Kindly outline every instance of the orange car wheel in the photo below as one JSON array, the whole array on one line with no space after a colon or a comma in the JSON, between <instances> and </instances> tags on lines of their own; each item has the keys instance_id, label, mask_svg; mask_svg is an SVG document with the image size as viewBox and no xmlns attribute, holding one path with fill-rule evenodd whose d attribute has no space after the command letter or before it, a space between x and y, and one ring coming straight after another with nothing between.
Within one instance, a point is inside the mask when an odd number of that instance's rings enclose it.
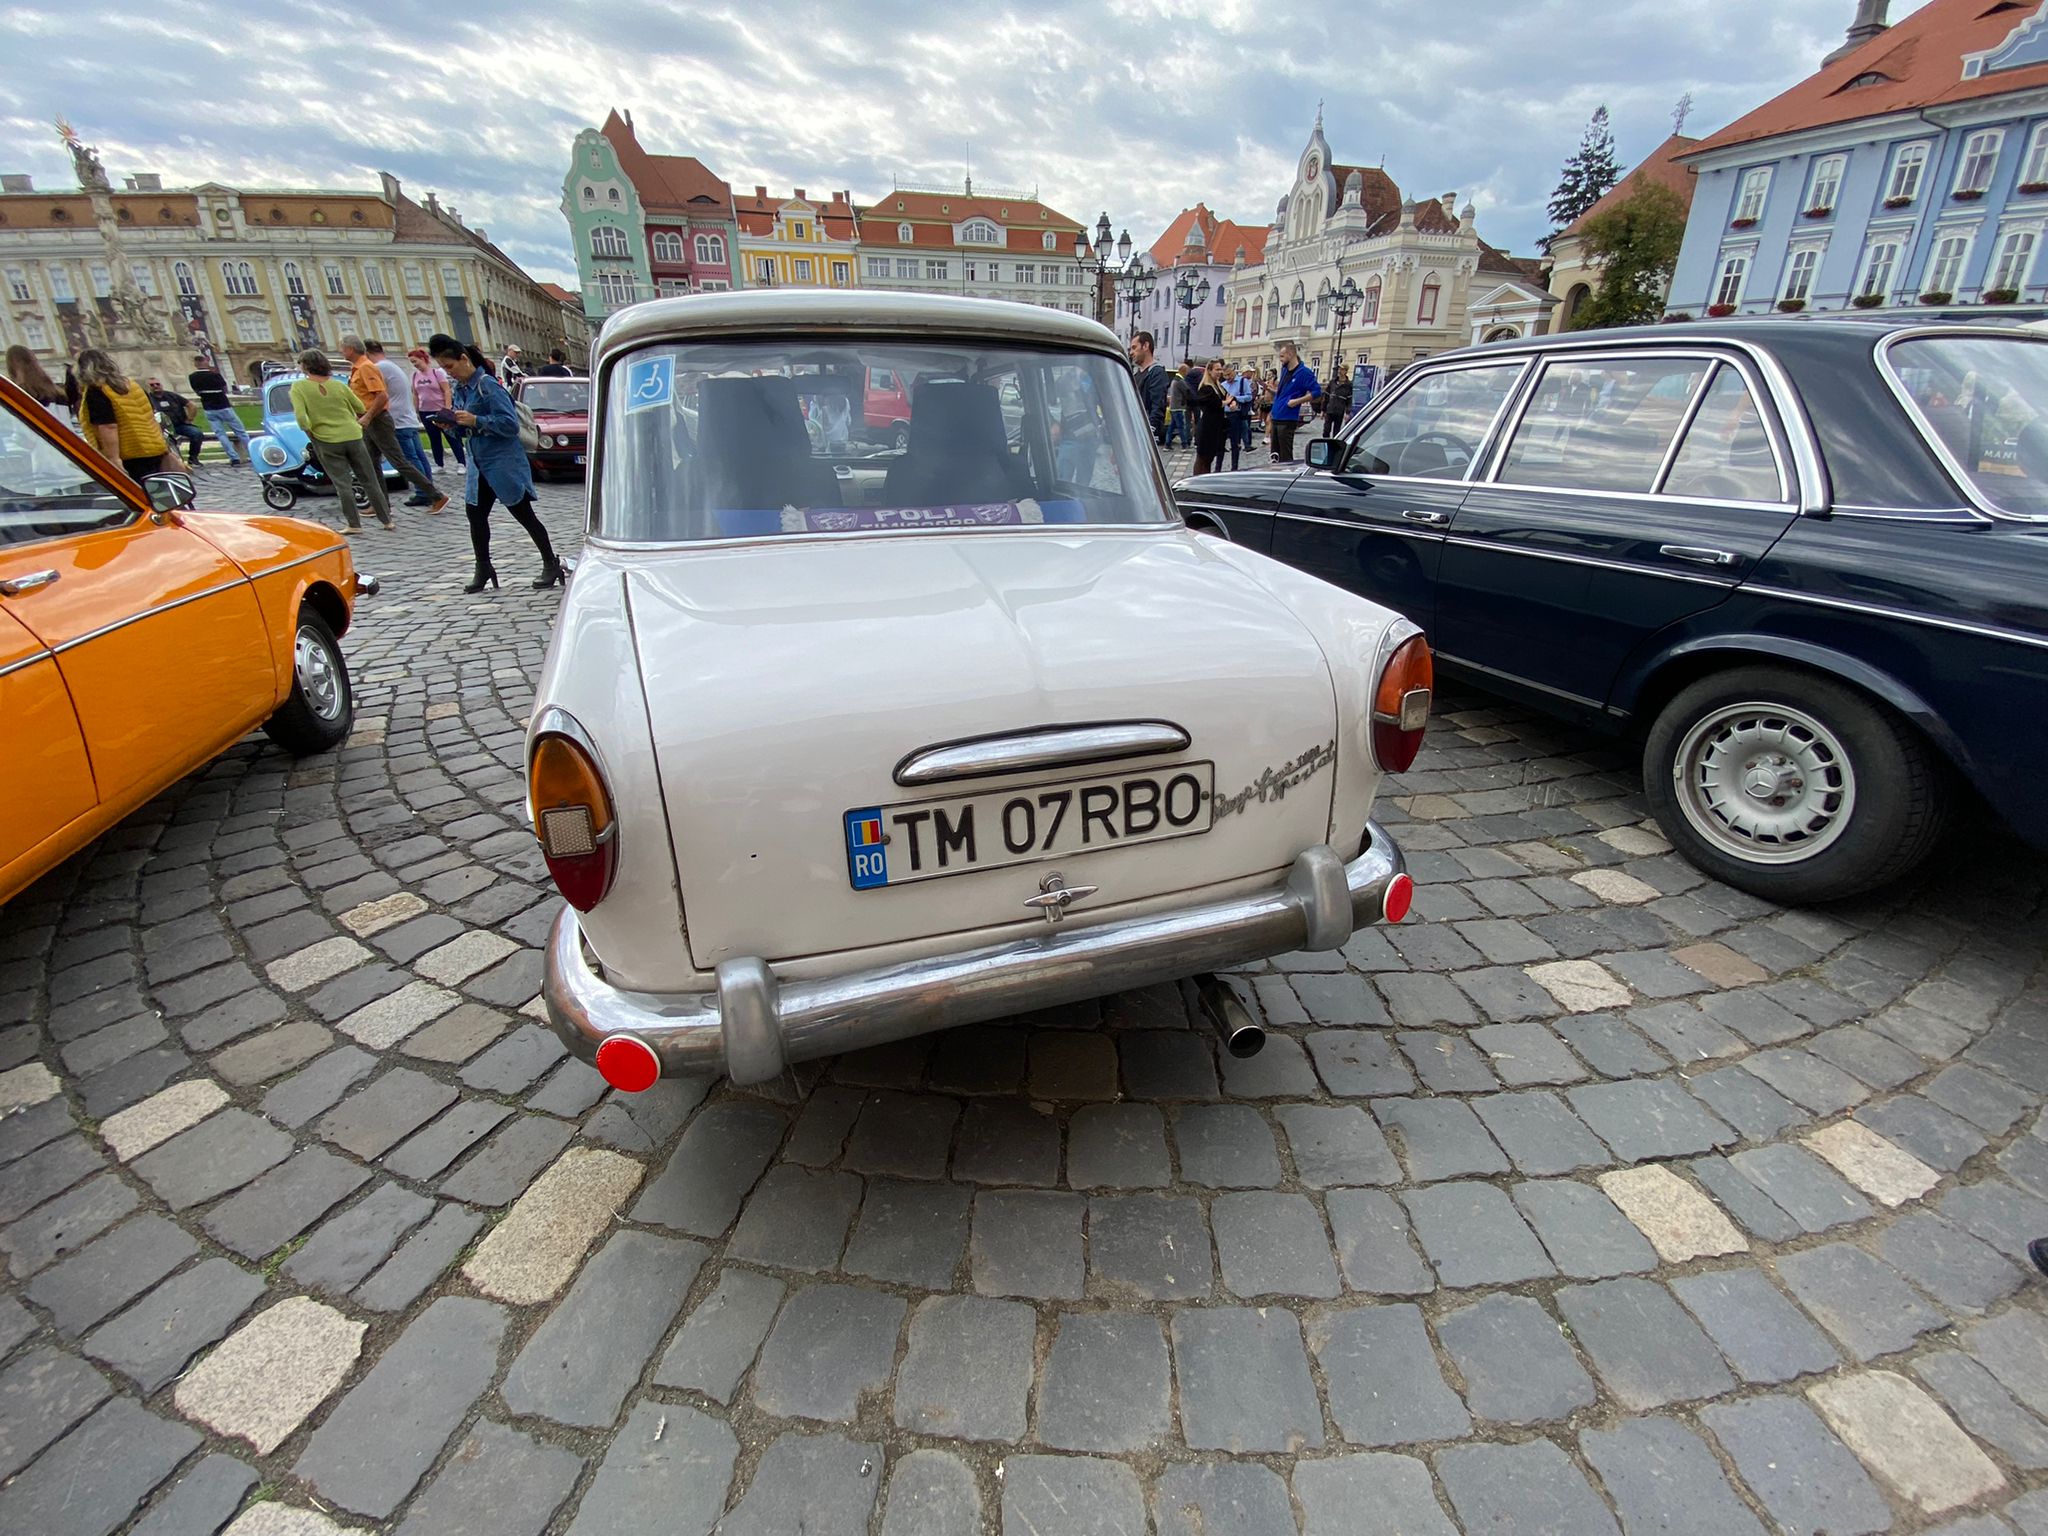
<instances>
[{"instance_id":1,"label":"orange car wheel","mask_svg":"<svg viewBox=\"0 0 2048 1536\"><path fill-rule=\"evenodd\" d=\"M294 638L293 683L289 699L265 722L265 734L295 756L303 756L333 748L346 738L351 728L353 708L352 690L344 658L329 626L311 607L301 608Z\"/></svg>"}]
</instances>

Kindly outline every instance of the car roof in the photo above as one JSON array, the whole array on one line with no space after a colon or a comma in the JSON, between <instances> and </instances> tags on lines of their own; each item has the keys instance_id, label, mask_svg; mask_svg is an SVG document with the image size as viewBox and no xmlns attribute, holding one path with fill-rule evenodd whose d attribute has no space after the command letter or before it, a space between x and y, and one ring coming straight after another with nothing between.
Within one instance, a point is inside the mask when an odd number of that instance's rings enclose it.
<instances>
[{"instance_id":1,"label":"car roof","mask_svg":"<svg viewBox=\"0 0 2048 1536\"><path fill-rule=\"evenodd\" d=\"M807 333L877 334L901 339L964 340L1076 347L1123 357L1123 344L1111 330L1090 318L1019 301L921 293L863 290L780 289L732 291L647 300L620 309L606 322L592 350L593 373L620 352L653 341L677 341L748 334Z\"/></svg>"},{"instance_id":2,"label":"car roof","mask_svg":"<svg viewBox=\"0 0 2048 1536\"><path fill-rule=\"evenodd\" d=\"M1434 354L1410 366L1427 368L1449 360L1531 351L1568 350L1595 345L1646 345L1685 347L1717 343L1822 352L1833 348L1869 356L1875 344L1890 334L1965 329L1963 316L1872 311L1823 315L1781 315L1679 322L1588 330L1480 344ZM2002 335L2024 334L2027 328L2013 319L1988 316L1976 321L1975 330Z\"/></svg>"}]
</instances>

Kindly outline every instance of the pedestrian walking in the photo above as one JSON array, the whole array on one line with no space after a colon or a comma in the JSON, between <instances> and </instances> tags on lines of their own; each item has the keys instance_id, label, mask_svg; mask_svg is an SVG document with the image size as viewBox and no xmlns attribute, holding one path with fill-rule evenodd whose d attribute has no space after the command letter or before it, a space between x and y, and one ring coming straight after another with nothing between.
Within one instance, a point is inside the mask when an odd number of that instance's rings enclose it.
<instances>
[{"instance_id":1,"label":"pedestrian walking","mask_svg":"<svg viewBox=\"0 0 2048 1536\"><path fill-rule=\"evenodd\" d=\"M549 361L536 370L536 376L553 377L561 377L572 376L572 371L567 364L566 351L558 347L550 350Z\"/></svg>"},{"instance_id":2,"label":"pedestrian walking","mask_svg":"<svg viewBox=\"0 0 2048 1536\"><path fill-rule=\"evenodd\" d=\"M24 345L16 344L8 347L5 353L5 370L8 377L40 405L53 412L67 403L65 390L48 375L30 349Z\"/></svg>"},{"instance_id":3,"label":"pedestrian walking","mask_svg":"<svg viewBox=\"0 0 2048 1536\"><path fill-rule=\"evenodd\" d=\"M1352 409L1352 382L1348 376L1339 376L1331 386L1325 398L1323 409L1324 424L1323 435L1334 436L1340 432Z\"/></svg>"},{"instance_id":4,"label":"pedestrian walking","mask_svg":"<svg viewBox=\"0 0 2048 1536\"><path fill-rule=\"evenodd\" d=\"M204 355L194 355L195 368L188 376L188 382L231 467L238 468L251 459L248 436L233 406L226 380Z\"/></svg>"},{"instance_id":5,"label":"pedestrian walking","mask_svg":"<svg viewBox=\"0 0 2048 1536\"><path fill-rule=\"evenodd\" d=\"M366 407L354 389L334 378L331 362L318 348L299 353L298 365L305 376L291 384L289 393L295 419L308 438L311 450L333 486L349 534L361 533L363 527L356 505L357 483L384 528L395 528L380 471L360 423Z\"/></svg>"},{"instance_id":6,"label":"pedestrian walking","mask_svg":"<svg viewBox=\"0 0 2048 1536\"><path fill-rule=\"evenodd\" d=\"M1225 379L1224 389L1228 398L1227 415L1227 439L1233 472L1239 468L1242 450L1249 446L1256 407L1257 387L1250 369L1239 367Z\"/></svg>"},{"instance_id":7,"label":"pedestrian walking","mask_svg":"<svg viewBox=\"0 0 2048 1536\"><path fill-rule=\"evenodd\" d=\"M532 474L526 451L519 438L519 419L509 392L490 374L482 352L437 332L428 341L430 355L455 381L452 421L469 431L470 452L465 483L465 499L476 566L465 592L476 593L499 582L489 554L489 513L496 502L501 500L532 540L543 561L541 573L532 585L537 590L555 586L563 575L547 531L534 511Z\"/></svg>"},{"instance_id":8,"label":"pedestrian walking","mask_svg":"<svg viewBox=\"0 0 2048 1536\"><path fill-rule=\"evenodd\" d=\"M1270 413L1272 440L1272 463L1293 463L1293 441L1305 412L1321 404L1322 391L1314 373L1301 359L1293 342L1279 342L1281 371L1274 384Z\"/></svg>"},{"instance_id":9,"label":"pedestrian walking","mask_svg":"<svg viewBox=\"0 0 2048 1536\"><path fill-rule=\"evenodd\" d=\"M432 473L422 440L422 421L415 402L410 378L406 371L386 356L381 342L368 338L364 343L365 353L376 367L386 386L389 416L398 447L407 462L432 484ZM445 505L447 498L436 489L434 495ZM429 511L439 512L440 507L431 505ZM410 504L419 504L416 496Z\"/></svg>"},{"instance_id":10,"label":"pedestrian walking","mask_svg":"<svg viewBox=\"0 0 2048 1536\"><path fill-rule=\"evenodd\" d=\"M1190 415L1192 404L1192 394L1188 376L1183 370L1175 369L1170 372L1168 384L1165 434L1162 441L1166 448L1191 444Z\"/></svg>"},{"instance_id":11,"label":"pedestrian walking","mask_svg":"<svg viewBox=\"0 0 2048 1536\"><path fill-rule=\"evenodd\" d=\"M119 462L124 471L139 484L148 475L175 466L175 459L157 421L153 403L144 388L126 377L105 350L90 348L80 353L76 369L82 414L90 439L108 459Z\"/></svg>"},{"instance_id":12,"label":"pedestrian walking","mask_svg":"<svg viewBox=\"0 0 2048 1536\"><path fill-rule=\"evenodd\" d=\"M1216 469L1229 439L1229 405L1231 398L1225 388L1224 366L1220 358L1211 361L1198 377L1194 392L1194 438L1195 458L1194 475L1205 475Z\"/></svg>"},{"instance_id":13,"label":"pedestrian walking","mask_svg":"<svg viewBox=\"0 0 2048 1536\"><path fill-rule=\"evenodd\" d=\"M437 514L446 508L451 498L436 487L429 472L414 463L400 443L388 384L360 338L349 334L342 338L341 349L350 366L349 386L365 407L359 424L373 454L392 466L415 490L407 502L407 506L422 507Z\"/></svg>"},{"instance_id":14,"label":"pedestrian walking","mask_svg":"<svg viewBox=\"0 0 2048 1536\"><path fill-rule=\"evenodd\" d=\"M515 344L508 344L504 349L497 370L497 378L508 390L527 376L521 360L521 349Z\"/></svg>"},{"instance_id":15,"label":"pedestrian walking","mask_svg":"<svg viewBox=\"0 0 2048 1536\"><path fill-rule=\"evenodd\" d=\"M1155 442L1164 442L1168 384L1167 370L1156 362L1153 335L1148 331L1139 331L1130 339L1129 348L1134 381Z\"/></svg>"},{"instance_id":16,"label":"pedestrian walking","mask_svg":"<svg viewBox=\"0 0 2048 1536\"><path fill-rule=\"evenodd\" d=\"M437 468L445 466L444 445L451 449L458 467L466 466L464 435L459 427L440 425L437 419L452 410L453 384L447 373L435 365L423 347L409 353L413 366L411 385L415 407L420 416Z\"/></svg>"},{"instance_id":17,"label":"pedestrian walking","mask_svg":"<svg viewBox=\"0 0 2048 1536\"><path fill-rule=\"evenodd\" d=\"M187 466L196 468L206 435L191 421L189 402L181 395L167 389L159 379L152 378L147 382L151 402L174 449L181 442L187 446Z\"/></svg>"}]
</instances>

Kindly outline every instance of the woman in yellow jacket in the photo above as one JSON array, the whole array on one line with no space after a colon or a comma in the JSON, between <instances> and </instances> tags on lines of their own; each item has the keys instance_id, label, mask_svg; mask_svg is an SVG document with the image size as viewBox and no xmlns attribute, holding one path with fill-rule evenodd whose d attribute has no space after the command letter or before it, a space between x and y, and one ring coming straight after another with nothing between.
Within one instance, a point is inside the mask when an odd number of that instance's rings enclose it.
<instances>
[{"instance_id":1,"label":"woman in yellow jacket","mask_svg":"<svg viewBox=\"0 0 2048 1536\"><path fill-rule=\"evenodd\" d=\"M131 478L140 483L145 476L162 469L170 448L156 420L154 406L145 388L127 378L104 350L87 349L79 355L76 374L81 393L80 408L87 435L108 459L118 461Z\"/></svg>"},{"instance_id":2,"label":"woman in yellow jacket","mask_svg":"<svg viewBox=\"0 0 2048 1536\"><path fill-rule=\"evenodd\" d=\"M297 361L306 376L292 383L289 393L296 422L307 434L312 452L332 483L349 533L361 532L362 523L356 507L355 486L359 480L381 524L390 530L394 525L376 456L365 440L359 419L365 406L344 380L334 378L330 360L316 348L299 353Z\"/></svg>"}]
</instances>

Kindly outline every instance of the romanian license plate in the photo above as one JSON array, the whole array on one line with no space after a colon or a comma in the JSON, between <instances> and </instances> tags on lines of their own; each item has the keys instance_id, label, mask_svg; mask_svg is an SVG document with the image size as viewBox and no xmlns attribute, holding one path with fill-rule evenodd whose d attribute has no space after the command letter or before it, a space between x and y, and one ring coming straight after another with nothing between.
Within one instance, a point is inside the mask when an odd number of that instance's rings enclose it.
<instances>
[{"instance_id":1,"label":"romanian license plate","mask_svg":"<svg viewBox=\"0 0 2048 1536\"><path fill-rule=\"evenodd\" d=\"M851 886L864 890L1205 833L1214 820L1213 762L1203 761L1164 768L850 809L843 814L843 829Z\"/></svg>"}]
</instances>

